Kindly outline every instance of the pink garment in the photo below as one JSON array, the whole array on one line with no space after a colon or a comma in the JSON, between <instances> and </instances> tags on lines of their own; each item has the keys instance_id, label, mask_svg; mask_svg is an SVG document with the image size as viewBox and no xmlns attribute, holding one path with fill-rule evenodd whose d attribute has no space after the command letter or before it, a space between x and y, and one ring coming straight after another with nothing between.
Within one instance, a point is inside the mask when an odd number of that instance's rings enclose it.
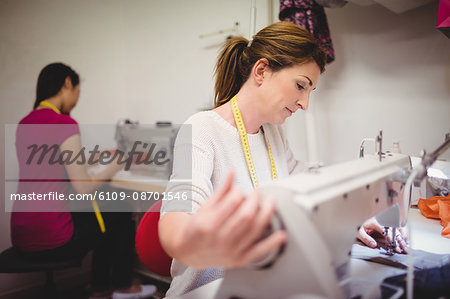
<instances>
[{"instance_id":1,"label":"pink garment","mask_svg":"<svg viewBox=\"0 0 450 299\"><path fill-rule=\"evenodd\" d=\"M443 0L439 2L439 6L437 16L437 22L436 27L442 32L449 38L450 38L450 1L447 1Z\"/></svg>"},{"instance_id":2,"label":"pink garment","mask_svg":"<svg viewBox=\"0 0 450 299\"><path fill-rule=\"evenodd\" d=\"M58 149L57 153L60 154L59 147L68 137L79 133L78 123L68 115L59 114L50 109L34 110L19 122L16 134L16 151L19 163L19 177L18 194L45 194L51 192L66 194L72 189L64 166L58 163L50 164L50 154L45 157L41 163L37 163L38 155L30 162L30 145L46 145L51 146L55 144ZM73 232L73 222L67 201L15 201L11 218L11 238L13 246L23 251L31 252L52 249L63 245L71 239ZM28 212L42 210L46 212Z\"/></svg>"}]
</instances>

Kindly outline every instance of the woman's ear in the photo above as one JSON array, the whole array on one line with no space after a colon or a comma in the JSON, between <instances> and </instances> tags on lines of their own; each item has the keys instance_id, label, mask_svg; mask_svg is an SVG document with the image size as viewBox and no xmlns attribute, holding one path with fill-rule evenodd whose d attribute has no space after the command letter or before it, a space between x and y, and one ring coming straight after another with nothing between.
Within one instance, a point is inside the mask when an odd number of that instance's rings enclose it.
<instances>
[{"instance_id":1,"label":"woman's ear","mask_svg":"<svg viewBox=\"0 0 450 299\"><path fill-rule=\"evenodd\" d=\"M266 58L262 58L258 60L253 67L252 72L252 74L255 80L258 85L261 85L267 75L267 74L270 70L269 63L267 59Z\"/></svg>"},{"instance_id":2,"label":"woman's ear","mask_svg":"<svg viewBox=\"0 0 450 299\"><path fill-rule=\"evenodd\" d=\"M70 90L73 89L72 81L71 80L69 76L68 75L65 79L65 81L63 87L70 89Z\"/></svg>"}]
</instances>

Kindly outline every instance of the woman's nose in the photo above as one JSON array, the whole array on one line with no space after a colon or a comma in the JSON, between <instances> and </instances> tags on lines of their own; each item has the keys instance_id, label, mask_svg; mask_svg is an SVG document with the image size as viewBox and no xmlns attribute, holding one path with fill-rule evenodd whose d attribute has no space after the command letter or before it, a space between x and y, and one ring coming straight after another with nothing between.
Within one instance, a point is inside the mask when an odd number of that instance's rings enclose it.
<instances>
[{"instance_id":1,"label":"woman's nose","mask_svg":"<svg viewBox=\"0 0 450 299\"><path fill-rule=\"evenodd\" d=\"M307 93L298 100L297 103L299 105L300 109L305 110L307 110L309 103L309 99L310 93Z\"/></svg>"}]
</instances>

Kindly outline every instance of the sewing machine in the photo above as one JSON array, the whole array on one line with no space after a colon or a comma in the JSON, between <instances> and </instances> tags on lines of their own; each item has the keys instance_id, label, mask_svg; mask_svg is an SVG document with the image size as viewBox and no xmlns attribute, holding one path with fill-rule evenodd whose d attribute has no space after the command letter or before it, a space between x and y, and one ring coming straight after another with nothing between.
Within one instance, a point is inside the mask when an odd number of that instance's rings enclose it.
<instances>
[{"instance_id":1,"label":"sewing machine","mask_svg":"<svg viewBox=\"0 0 450 299\"><path fill-rule=\"evenodd\" d=\"M168 179L172 171L173 159L173 152L174 142L179 129L179 125L174 125L169 122L158 122L154 125L144 125L134 121L126 120L120 120L116 125L115 139L119 149L127 153L132 152L133 163L129 166L129 171L134 174L150 176L163 179Z\"/></svg>"},{"instance_id":2,"label":"sewing machine","mask_svg":"<svg viewBox=\"0 0 450 299\"><path fill-rule=\"evenodd\" d=\"M450 137L433 153L423 155L421 164L412 170L409 156L381 151L382 137L381 131L377 139L379 149L376 155L366 155L357 160L313 170L270 183L260 188L264 196L275 197L277 210L270 230L285 229L288 234L288 241L283 247L261 260L243 268L225 271L224 277L213 298L217 299L226 298L344 298L349 296L345 289L347 267L351 248L360 227L370 217L375 216L382 226L397 227L404 226L407 220L410 200L410 189L413 183L419 183L426 175L426 170L443 151L450 146ZM392 255L393 242L387 249Z\"/></svg>"}]
</instances>

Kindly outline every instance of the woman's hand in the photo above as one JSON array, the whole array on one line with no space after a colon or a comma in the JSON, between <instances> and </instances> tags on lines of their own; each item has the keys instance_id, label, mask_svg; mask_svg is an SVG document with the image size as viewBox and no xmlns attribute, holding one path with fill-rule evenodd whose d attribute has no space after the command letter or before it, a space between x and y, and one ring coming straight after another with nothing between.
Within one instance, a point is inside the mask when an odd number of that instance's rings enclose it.
<instances>
[{"instance_id":1,"label":"woman's hand","mask_svg":"<svg viewBox=\"0 0 450 299\"><path fill-rule=\"evenodd\" d=\"M391 243L392 239L391 237L392 233L392 228L389 229L386 237L385 232L383 225L382 227L375 218L369 218L361 227L358 232L357 238L363 242L367 246L373 248L377 248L378 244L373 235L377 233L385 237L385 242ZM408 249L408 243L407 245L408 237L406 228L397 228L395 237L396 239L396 247L394 250L398 253L407 253Z\"/></svg>"},{"instance_id":2,"label":"woman's hand","mask_svg":"<svg viewBox=\"0 0 450 299\"><path fill-rule=\"evenodd\" d=\"M395 237L396 241L396 246L395 251L398 253L408 253L408 247L409 249L408 242L408 233L406 227L400 227L396 228L396 233ZM392 228L390 228L389 231L388 238L388 242L391 242L391 237L392 233L391 232Z\"/></svg>"},{"instance_id":3,"label":"woman's hand","mask_svg":"<svg viewBox=\"0 0 450 299\"><path fill-rule=\"evenodd\" d=\"M281 246L286 241L286 231L276 231L264 239L259 240L263 232L269 224L275 209L275 204L271 201L261 202L260 194L256 191L246 198L233 184L233 174L229 172L225 184L213 194L211 198L202 206L196 214L192 215L178 236L180 240L174 257L189 266L200 269L210 267L233 268L242 266L259 259Z\"/></svg>"}]
</instances>

